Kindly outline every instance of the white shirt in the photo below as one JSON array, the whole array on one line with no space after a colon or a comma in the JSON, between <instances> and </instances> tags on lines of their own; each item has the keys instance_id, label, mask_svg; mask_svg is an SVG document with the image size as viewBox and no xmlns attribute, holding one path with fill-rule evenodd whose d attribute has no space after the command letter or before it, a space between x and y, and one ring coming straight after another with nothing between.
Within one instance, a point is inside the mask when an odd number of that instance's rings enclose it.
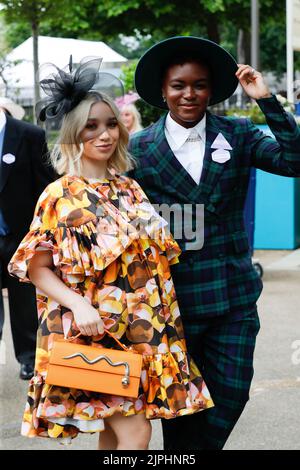
<instances>
[{"instance_id":1,"label":"white shirt","mask_svg":"<svg viewBox=\"0 0 300 470\"><path fill-rule=\"evenodd\" d=\"M167 116L165 123L165 133L167 141L175 156L197 184L199 184L201 176L205 151L206 133L206 114L196 126L187 129L173 120L169 113ZM188 138L191 141L187 141Z\"/></svg>"}]
</instances>

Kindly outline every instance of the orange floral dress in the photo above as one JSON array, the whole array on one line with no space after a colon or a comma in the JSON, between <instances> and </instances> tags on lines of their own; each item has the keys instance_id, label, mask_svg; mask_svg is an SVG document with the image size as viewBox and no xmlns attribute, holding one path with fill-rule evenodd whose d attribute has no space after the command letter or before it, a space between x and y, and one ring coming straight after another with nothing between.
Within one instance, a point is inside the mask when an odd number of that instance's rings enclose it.
<instances>
[{"instance_id":1,"label":"orange floral dress","mask_svg":"<svg viewBox=\"0 0 300 470\"><path fill-rule=\"evenodd\" d=\"M95 432L104 430L104 419L118 411L126 416L145 413L147 419L162 418L172 418L197 412L213 406L212 400L198 369L186 350L183 328L169 265L178 262L179 247L167 229L165 221L157 214L138 184L130 178L110 172L110 177L100 180L89 180L82 177L66 175L48 186L39 198L30 230L21 243L9 264L9 273L24 282L29 282L27 271L29 261L38 250L51 250L53 259L54 271L68 287L84 297L98 310L106 328L125 344L143 354L143 364L138 398L129 398L44 384L53 341L59 337L76 335L78 331L71 311L37 289L37 303L39 323L34 377L30 381L21 434L30 437L74 438L80 432ZM113 339L103 335L96 337L85 337L81 339L82 343L115 348L116 344Z\"/></svg>"}]
</instances>

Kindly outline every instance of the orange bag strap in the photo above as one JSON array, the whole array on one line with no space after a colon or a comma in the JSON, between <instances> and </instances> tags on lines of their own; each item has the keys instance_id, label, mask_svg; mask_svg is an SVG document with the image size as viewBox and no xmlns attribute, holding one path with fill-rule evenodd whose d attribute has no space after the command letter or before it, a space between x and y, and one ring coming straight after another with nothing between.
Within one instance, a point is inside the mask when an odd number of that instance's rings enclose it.
<instances>
[{"instance_id":1,"label":"orange bag strap","mask_svg":"<svg viewBox=\"0 0 300 470\"><path fill-rule=\"evenodd\" d=\"M106 333L114 339L121 348L125 351L129 351L129 348L120 342L109 330L105 330L105 334ZM71 341L77 338L83 334L79 333L75 336L74 336L67 338L65 336L65 340L70 341Z\"/></svg>"}]
</instances>

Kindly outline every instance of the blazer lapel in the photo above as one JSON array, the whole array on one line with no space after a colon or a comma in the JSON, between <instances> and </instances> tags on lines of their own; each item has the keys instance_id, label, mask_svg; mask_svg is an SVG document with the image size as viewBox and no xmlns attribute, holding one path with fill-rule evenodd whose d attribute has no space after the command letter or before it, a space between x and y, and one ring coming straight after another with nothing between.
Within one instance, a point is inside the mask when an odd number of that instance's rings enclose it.
<instances>
[{"instance_id":1,"label":"blazer lapel","mask_svg":"<svg viewBox=\"0 0 300 470\"><path fill-rule=\"evenodd\" d=\"M147 150L147 160L159 175L164 186L164 190L169 193L173 193L182 196L180 197L190 203L190 194L192 193L197 185L190 175L180 163L175 156L169 145L165 135L165 122L166 116L163 116L157 123L152 126L152 130L146 138L145 141L148 145Z\"/></svg>"},{"instance_id":2,"label":"blazer lapel","mask_svg":"<svg viewBox=\"0 0 300 470\"><path fill-rule=\"evenodd\" d=\"M220 126L220 120L209 112L207 112L206 135L205 155L204 156L202 173L199 184L194 190L191 196L199 199L202 195L206 201L212 192L230 161L223 163L219 163L212 160L212 154L215 149L211 148L212 145L219 133L228 132L228 128L224 126L224 128ZM225 135L226 140L229 135Z\"/></svg>"},{"instance_id":3,"label":"blazer lapel","mask_svg":"<svg viewBox=\"0 0 300 470\"><path fill-rule=\"evenodd\" d=\"M7 115L7 121L5 127L4 139L0 165L1 165L0 172L0 192L2 191L6 183L9 176L11 170L15 163L5 163L2 158L7 154L13 154L17 159L17 151L22 138L23 132L18 131L14 125L13 120Z\"/></svg>"},{"instance_id":4,"label":"blazer lapel","mask_svg":"<svg viewBox=\"0 0 300 470\"><path fill-rule=\"evenodd\" d=\"M212 145L219 133L222 133L226 139L230 144L231 136L230 131L227 124L207 111L205 155L204 153L203 168L199 185L197 185L190 175L179 162L172 151L165 136L164 128L166 116L163 116L157 123L152 126L151 130L145 140L147 144L147 164L150 164L160 178L164 187L164 191L175 194L181 198L183 202L189 203L193 201L208 203L209 197L214 190L225 169L230 164L230 160L224 163L219 163L212 160L212 154L215 149L211 148Z\"/></svg>"}]
</instances>

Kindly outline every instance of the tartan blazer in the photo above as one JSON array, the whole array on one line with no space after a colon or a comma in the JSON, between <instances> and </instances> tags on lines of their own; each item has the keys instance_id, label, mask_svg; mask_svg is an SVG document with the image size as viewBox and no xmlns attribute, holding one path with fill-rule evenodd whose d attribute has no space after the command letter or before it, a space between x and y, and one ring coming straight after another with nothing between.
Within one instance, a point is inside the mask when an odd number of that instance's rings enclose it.
<instances>
[{"instance_id":1,"label":"tartan blazer","mask_svg":"<svg viewBox=\"0 0 300 470\"><path fill-rule=\"evenodd\" d=\"M267 122L277 140L265 135L247 119L216 116L207 111L206 146L200 183L196 184L190 175L178 161L169 146L164 134L165 116L149 127L133 135L130 140L129 150L138 162L136 168L129 173L141 186L153 204L193 204L193 228L196 222L196 204L204 204L204 246L197 250L187 250L185 236L177 240L183 251L179 259L179 264L172 266L172 273L183 319L195 322L204 318L241 312L245 315L255 304L262 289L262 283L252 266L251 255L244 223L244 208L251 166L274 174L292 177L300 176L300 131L293 117L285 112L275 96L257 101L266 118ZM212 160L212 145L220 132L230 145L230 159L223 164ZM172 234L175 228L171 222L170 227Z\"/></svg>"}]
</instances>

